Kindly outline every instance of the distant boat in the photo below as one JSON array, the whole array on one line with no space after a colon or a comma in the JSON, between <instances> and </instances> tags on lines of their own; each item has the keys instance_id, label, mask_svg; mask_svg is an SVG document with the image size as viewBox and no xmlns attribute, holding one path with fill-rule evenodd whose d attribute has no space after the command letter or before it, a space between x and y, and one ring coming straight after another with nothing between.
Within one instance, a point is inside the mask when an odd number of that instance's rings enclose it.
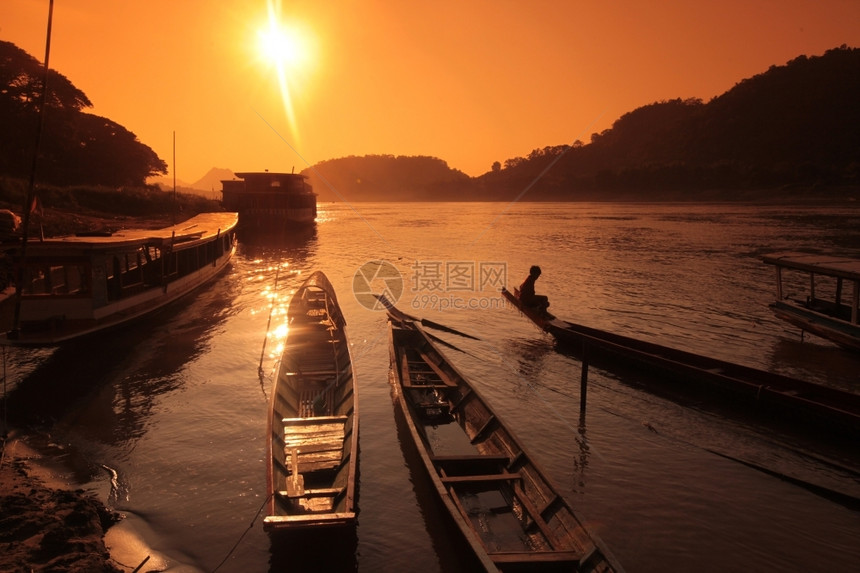
<instances>
[{"instance_id":1,"label":"distant boat","mask_svg":"<svg viewBox=\"0 0 860 573\"><path fill-rule=\"evenodd\" d=\"M235 174L238 179L222 180L222 204L225 209L238 212L241 228L258 231L288 231L297 227L312 225L315 221L317 211L315 194L305 175L292 173L248 172Z\"/></svg>"},{"instance_id":2,"label":"distant boat","mask_svg":"<svg viewBox=\"0 0 860 573\"><path fill-rule=\"evenodd\" d=\"M203 213L179 224L159 230L132 229L106 233L65 236L30 242L22 259L14 248L8 251L14 262L13 275L23 277L21 284L16 286L20 296L13 295L3 303L8 308L16 304L18 320L0 338L0 344L30 346L50 346L118 326L153 312L189 293L211 280L224 270L235 252L237 213Z\"/></svg>"},{"instance_id":3,"label":"distant boat","mask_svg":"<svg viewBox=\"0 0 860 573\"><path fill-rule=\"evenodd\" d=\"M502 295L527 317L543 330L554 336L558 343L571 351L586 356L588 360L608 370L633 369L641 380L651 380L658 384L671 384L680 389L697 393L707 389L712 398L724 397L732 406L780 419L787 419L796 424L827 431L831 436L841 438L860 436L860 395L789 377L597 329L551 317L521 303L518 290L511 292L503 288Z\"/></svg>"},{"instance_id":4,"label":"distant boat","mask_svg":"<svg viewBox=\"0 0 860 573\"><path fill-rule=\"evenodd\" d=\"M452 365L418 323L405 319L403 313L390 310L389 347L397 403L404 414L411 438L439 497L462 535L487 571L545 571L618 572L623 570L602 543L580 520L522 444L463 374Z\"/></svg>"},{"instance_id":5,"label":"distant boat","mask_svg":"<svg viewBox=\"0 0 860 573\"><path fill-rule=\"evenodd\" d=\"M776 300L769 305L775 316L805 331L830 340L848 349L860 351L860 259L847 258L828 255L796 253L781 253L764 256L761 260L776 267ZM790 289L805 294L805 298L793 298L786 292Z\"/></svg>"},{"instance_id":6,"label":"distant boat","mask_svg":"<svg viewBox=\"0 0 860 573\"><path fill-rule=\"evenodd\" d=\"M333 287L322 272L316 271L302 284L291 299L288 312L288 333L270 400L267 430L267 512L262 525L269 532L327 527L347 527L355 524L358 453L358 408L357 389L346 331L346 323L337 301Z\"/></svg>"}]
</instances>

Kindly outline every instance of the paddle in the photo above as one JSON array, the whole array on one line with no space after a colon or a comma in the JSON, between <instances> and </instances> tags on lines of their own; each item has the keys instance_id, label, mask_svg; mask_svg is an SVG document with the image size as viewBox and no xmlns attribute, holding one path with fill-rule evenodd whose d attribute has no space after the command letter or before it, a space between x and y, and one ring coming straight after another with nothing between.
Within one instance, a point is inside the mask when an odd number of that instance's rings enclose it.
<instances>
[{"instance_id":1,"label":"paddle","mask_svg":"<svg viewBox=\"0 0 860 573\"><path fill-rule=\"evenodd\" d=\"M479 341L482 340L477 337L457 330L442 324L426 319L415 317L405 313L399 309L383 295L373 294L386 309L391 316L398 320L408 320L421 323L424 326L457 335L474 340Z\"/></svg>"}]
</instances>

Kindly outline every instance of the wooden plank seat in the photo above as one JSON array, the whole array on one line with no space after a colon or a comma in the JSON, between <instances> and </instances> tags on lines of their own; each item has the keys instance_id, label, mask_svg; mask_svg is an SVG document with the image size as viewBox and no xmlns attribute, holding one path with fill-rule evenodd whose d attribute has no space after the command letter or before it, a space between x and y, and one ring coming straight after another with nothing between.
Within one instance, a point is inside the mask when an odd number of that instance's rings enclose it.
<instances>
[{"instance_id":1,"label":"wooden plank seat","mask_svg":"<svg viewBox=\"0 0 860 573\"><path fill-rule=\"evenodd\" d=\"M476 461L496 462L508 464L510 458L506 455L500 454L483 454L477 453L475 454L436 455L430 455L431 460L435 462L461 462Z\"/></svg>"},{"instance_id":2,"label":"wooden plank seat","mask_svg":"<svg viewBox=\"0 0 860 573\"><path fill-rule=\"evenodd\" d=\"M403 386L405 388L428 389L448 390L450 387L444 384L420 383L412 384L414 383L404 383Z\"/></svg>"},{"instance_id":3,"label":"wooden plank seat","mask_svg":"<svg viewBox=\"0 0 860 573\"><path fill-rule=\"evenodd\" d=\"M468 454L464 455L431 455L431 460L444 477L475 475L489 475L502 472L502 470L508 467L509 457L505 455L485 454Z\"/></svg>"},{"instance_id":4,"label":"wooden plank seat","mask_svg":"<svg viewBox=\"0 0 860 573\"><path fill-rule=\"evenodd\" d=\"M322 416L307 418L290 418L284 419L285 465L292 473L294 466L300 474L337 468L342 460L347 416ZM292 458L295 451L296 465Z\"/></svg>"},{"instance_id":5,"label":"wooden plank seat","mask_svg":"<svg viewBox=\"0 0 860 573\"><path fill-rule=\"evenodd\" d=\"M501 481L517 481L522 479L521 473L507 473L476 475L448 476L440 478L442 482L449 485L458 484L472 484L487 483Z\"/></svg>"},{"instance_id":6,"label":"wooden plank seat","mask_svg":"<svg viewBox=\"0 0 860 573\"><path fill-rule=\"evenodd\" d=\"M544 552L536 551L517 552L505 551L496 552L490 551L488 553L493 562L497 564L515 564L530 563L534 564L543 563L568 563L573 565L585 562L587 557L582 553L575 551L548 551Z\"/></svg>"},{"instance_id":7,"label":"wooden plank seat","mask_svg":"<svg viewBox=\"0 0 860 573\"><path fill-rule=\"evenodd\" d=\"M287 491L282 490L277 492L279 496L286 498L303 498L326 497L338 497L346 491L344 487L339 488L322 488L305 490L300 494L296 495L292 495Z\"/></svg>"}]
</instances>

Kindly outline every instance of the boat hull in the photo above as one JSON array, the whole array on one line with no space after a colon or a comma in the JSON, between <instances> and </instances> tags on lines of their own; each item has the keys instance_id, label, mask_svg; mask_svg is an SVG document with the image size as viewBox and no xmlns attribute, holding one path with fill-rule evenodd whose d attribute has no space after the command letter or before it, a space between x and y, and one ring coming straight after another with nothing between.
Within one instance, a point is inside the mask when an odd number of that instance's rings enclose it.
<instances>
[{"instance_id":1,"label":"boat hull","mask_svg":"<svg viewBox=\"0 0 860 573\"><path fill-rule=\"evenodd\" d=\"M725 397L733 405L772 418L790 421L794 426L801 424L843 439L860 435L860 395L757 369L607 332L558 319L546 319L520 304L516 294L503 289L502 294L507 300L543 330L549 333L565 348L611 370L626 367L635 369L640 378L672 383L674 387L697 392L705 391L712 397Z\"/></svg>"},{"instance_id":2,"label":"boat hull","mask_svg":"<svg viewBox=\"0 0 860 573\"><path fill-rule=\"evenodd\" d=\"M776 317L797 327L804 331L829 340L847 349L860 352L860 326L852 323L834 318L807 308L801 304L797 304L790 302L776 301L769 306Z\"/></svg>"},{"instance_id":3,"label":"boat hull","mask_svg":"<svg viewBox=\"0 0 860 573\"><path fill-rule=\"evenodd\" d=\"M267 513L262 524L269 533L354 526L356 518L359 414L356 383L344 319L332 287L325 275L317 271L309 277L291 299L288 314L288 334L270 399L267 429Z\"/></svg>"}]
</instances>

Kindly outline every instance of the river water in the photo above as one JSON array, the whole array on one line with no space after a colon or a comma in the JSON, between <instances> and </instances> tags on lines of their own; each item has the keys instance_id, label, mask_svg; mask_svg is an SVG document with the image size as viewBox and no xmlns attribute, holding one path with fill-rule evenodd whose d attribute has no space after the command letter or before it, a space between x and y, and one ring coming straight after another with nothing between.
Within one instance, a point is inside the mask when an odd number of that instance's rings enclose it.
<instances>
[{"instance_id":1,"label":"river water","mask_svg":"<svg viewBox=\"0 0 860 573\"><path fill-rule=\"evenodd\" d=\"M4 350L10 422L27 432L27 440L63 462L69 477L128 517L125 522L156 555L143 570L200 571L360 570L365 571L464 571L469 567L464 550L442 515L407 443L389 385L386 314L368 307L368 291L389 290L403 310L475 335L479 341L437 332L462 351L447 351L556 482L561 492L631 573L658 571L854 571L860 561L860 509L844 499L860 499L860 450L779 432L698 401L651 392L633 376L590 369L586 418L579 417L580 361L557 350L552 340L500 300L498 285L519 285L533 263L544 268L537 290L550 296L553 314L579 323L860 393L860 358L819 339L805 338L772 317L767 307L775 293L773 269L759 262L762 254L784 250L860 253L860 209L686 204L412 203L321 204L315 233L290 240L242 236L237 256L223 279L156 316L106 336L55 350ZM289 294L314 270L324 270L334 285L348 322L361 402L359 516L355 533L331 546L326 538L272 544L257 514L265 498L265 415ZM399 271L400 278L371 275L380 262ZM802 483L841 494L836 499Z\"/></svg>"}]
</instances>

